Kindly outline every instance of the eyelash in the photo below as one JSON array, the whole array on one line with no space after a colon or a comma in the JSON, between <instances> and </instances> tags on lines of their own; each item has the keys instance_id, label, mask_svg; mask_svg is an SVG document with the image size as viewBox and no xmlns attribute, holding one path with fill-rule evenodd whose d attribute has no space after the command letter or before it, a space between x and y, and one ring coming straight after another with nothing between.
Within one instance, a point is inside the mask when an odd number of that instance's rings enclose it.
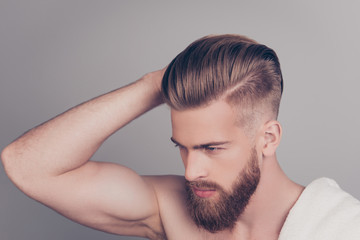
<instances>
[{"instance_id":1,"label":"eyelash","mask_svg":"<svg viewBox=\"0 0 360 240\"><path fill-rule=\"evenodd\" d=\"M209 151L213 151L221 149L222 148L216 147L206 146L208 147L204 147L204 149Z\"/></svg>"},{"instance_id":2,"label":"eyelash","mask_svg":"<svg viewBox=\"0 0 360 240\"><path fill-rule=\"evenodd\" d=\"M176 148L180 148L180 149L184 148L184 147L178 144L175 144L174 147Z\"/></svg>"},{"instance_id":3,"label":"eyelash","mask_svg":"<svg viewBox=\"0 0 360 240\"><path fill-rule=\"evenodd\" d=\"M205 146L203 147L199 148L205 150L203 151L211 152L215 152L224 148L219 147ZM178 144L175 144L174 147L177 148L183 149L184 147Z\"/></svg>"}]
</instances>

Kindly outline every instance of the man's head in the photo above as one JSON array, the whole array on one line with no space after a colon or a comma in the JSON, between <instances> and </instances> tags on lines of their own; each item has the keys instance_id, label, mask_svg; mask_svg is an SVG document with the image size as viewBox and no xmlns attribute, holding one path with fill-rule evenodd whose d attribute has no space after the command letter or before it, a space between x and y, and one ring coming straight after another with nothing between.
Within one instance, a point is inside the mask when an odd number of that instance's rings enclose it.
<instances>
[{"instance_id":1,"label":"man's head","mask_svg":"<svg viewBox=\"0 0 360 240\"><path fill-rule=\"evenodd\" d=\"M165 100L171 108L173 135L172 140L180 149L181 156L185 166L185 177L187 181L187 190L190 213L197 225L214 232L234 227L236 221L244 210L256 188L260 179L262 157L267 150L272 155L278 143L280 132L280 126L270 122L276 122L282 91L282 78L278 60L274 51L243 36L232 35L207 36L194 42L182 52L170 63L163 77L162 88Z\"/></svg>"}]
</instances>

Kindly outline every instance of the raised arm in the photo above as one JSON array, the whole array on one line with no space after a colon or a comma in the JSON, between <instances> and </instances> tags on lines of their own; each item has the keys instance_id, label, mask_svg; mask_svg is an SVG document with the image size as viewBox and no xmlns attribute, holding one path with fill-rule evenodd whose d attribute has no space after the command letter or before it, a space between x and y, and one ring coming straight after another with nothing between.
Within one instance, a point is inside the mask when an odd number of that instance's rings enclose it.
<instances>
[{"instance_id":1,"label":"raised arm","mask_svg":"<svg viewBox=\"0 0 360 240\"><path fill-rule=\"evenodd\" d=\"M161 222L155 193L152 187L147 181L128 168L117 164L89 161L91 157L106 139L119 129L140 115L162 103L160 88L163 69L146 75L137 81L127 86L101 96L77 106L29 131L4 149L1 156L6 171L11 180L23 191L31 197L45 204L73 220L97 229L118 234L143 236L148 237L155 234L161 234L162 230Z\"/></svg>"}]
</instances>

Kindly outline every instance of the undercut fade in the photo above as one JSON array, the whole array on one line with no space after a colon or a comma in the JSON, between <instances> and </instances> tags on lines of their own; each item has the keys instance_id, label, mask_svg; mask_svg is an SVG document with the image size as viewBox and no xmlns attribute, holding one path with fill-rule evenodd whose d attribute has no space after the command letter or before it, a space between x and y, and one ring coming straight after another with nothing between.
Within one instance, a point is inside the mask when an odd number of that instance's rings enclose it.
<instances>
[{"instance_id":1,"label":"undercut fade","mask_svg":"<svg viewBox=\"0 0 360 240\"><path fill-rule=\"evenodd\" d=\"M215 100L224 99L231 105L241 110L242 121L248 121L253 118L257 108L261 107L271 114L275 120L278 116L280 101L283 89L283 80L279 61L275 52L266 46L258 43L244 36L226 34L228 35L213 35L204 37L192 43L183 51L173 59L165 71L162 83L162 91L165 102L172 108L176 110L182 110L206 106Z\"/></svg>"}]
</instances>

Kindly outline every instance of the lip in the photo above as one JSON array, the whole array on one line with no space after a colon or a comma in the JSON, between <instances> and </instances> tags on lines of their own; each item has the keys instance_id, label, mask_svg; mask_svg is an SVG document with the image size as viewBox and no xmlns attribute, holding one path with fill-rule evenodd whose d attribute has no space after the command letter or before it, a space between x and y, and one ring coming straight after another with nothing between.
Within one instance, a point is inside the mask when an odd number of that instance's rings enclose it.
<instances>
[{"instance_id":1,"label":"lip","mask_svg":"<svg viewBox=\"0 0 360 240\"><path fill-rule=\"evenodd\" d=\"M193 187L193 192L199 197L204 198L208 198L213 196L216 192L216 190L212 189L204 189Z\"/></svg>"}]
</instances>

